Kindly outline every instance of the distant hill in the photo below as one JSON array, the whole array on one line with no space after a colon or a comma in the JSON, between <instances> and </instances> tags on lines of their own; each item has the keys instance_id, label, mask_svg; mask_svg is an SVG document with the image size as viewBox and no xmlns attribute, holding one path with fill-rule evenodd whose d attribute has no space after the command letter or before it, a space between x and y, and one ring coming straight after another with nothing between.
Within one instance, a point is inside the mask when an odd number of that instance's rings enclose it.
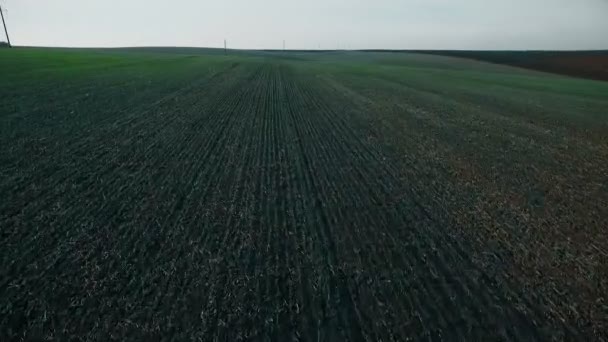
<instances>
[{"instance_id":1,"label":"distant hill","mask_svg":"<svg viewBox=\"0 0 608 342\"><path fill-rule=\"evenodd\" d=\"M608 50L568 51L484 51L462 50L399 50L377 49L351 50L290 50L268 49L253 50L239 49L227 49L228 55L252 56L270 56L288 59L298 59L305 56L322 55L332 55L336 53L363 52L404 53L416 53L463 58L524 68L534 70L576 77L598 80L608 81ZM54 48L52 49L86 50L93 50L111 52L115 51L141 53L158 53L192 55L222 55L227 52L222 48L186 47L151 47L93 48ZM0 48L9 46L6 42L0 42Z\"/></svg>"},{"instance_id":2,"label":"distant hill","mask_svg":"<svg viewBox=\"0 0 608 342\"><path fill-rule=\"evenodd\" d=\"M591 79L608 81L608 50L582 51L472 51L440 50L409 50L403 52L413 52L438 55L466 58L500 64L504 64L519 67L565 75Z\"/></svg>"}]
</instances>

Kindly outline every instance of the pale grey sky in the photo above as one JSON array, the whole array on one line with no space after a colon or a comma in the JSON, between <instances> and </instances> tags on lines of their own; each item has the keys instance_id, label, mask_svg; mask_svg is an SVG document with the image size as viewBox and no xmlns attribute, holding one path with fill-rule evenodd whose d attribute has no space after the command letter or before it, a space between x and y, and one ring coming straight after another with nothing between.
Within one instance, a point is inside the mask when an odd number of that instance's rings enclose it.
<instances>
[{"instance_id":1,"label":"pale grey sky","mask_svg":"<svg viewBox=\"0 0 608 342\"><path fill-rule=\"evenodd\" d=\"M9 10L5 14L13 45L27 45L88 47L145 46L194 46L221 47L225 37L232 48L281 48L283 39L291 49L377 48L398 49L608 49L608 0L371 0L162 0L0 0L1 5Z\"/></svg>"}]
</instances>

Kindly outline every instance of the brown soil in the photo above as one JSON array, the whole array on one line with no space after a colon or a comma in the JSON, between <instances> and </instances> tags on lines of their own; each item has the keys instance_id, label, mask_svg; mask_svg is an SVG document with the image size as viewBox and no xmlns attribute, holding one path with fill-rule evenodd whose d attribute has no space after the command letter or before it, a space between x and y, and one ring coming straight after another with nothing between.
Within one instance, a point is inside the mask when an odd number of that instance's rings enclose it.
<instances>
[{"instance_id":1,"label":"brown soil","mask_svg":"<svg viewBox=\"0 0 608 342\"><path fill-rule=\"evenodd\" d=\"M467 58L500 64L510 65L530 69L583 78L608 81L608 51L564 51L560 52L556 51L416 51L418 52L441 55Z\"/></svg>"}]
</instances>

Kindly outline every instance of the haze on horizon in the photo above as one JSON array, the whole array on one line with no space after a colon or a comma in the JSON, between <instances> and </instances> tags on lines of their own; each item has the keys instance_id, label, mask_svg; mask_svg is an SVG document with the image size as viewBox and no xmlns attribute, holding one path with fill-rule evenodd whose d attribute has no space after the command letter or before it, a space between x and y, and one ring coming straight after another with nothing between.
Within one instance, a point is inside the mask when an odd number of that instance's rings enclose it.
<instances>
[{"instance_id":1,"label":"haze on horizon","mask_svg":"<svg viewBox=\"0 0 608 342\"><path fill-rule=\"evenodd\" d=\"M488 50L515 49L573 50L594 49L608 49L608 0L515 0L507 1L475 0L314 0L303 1L285 0L252 1L240 0L224 1L198 0L108 0L104 1L82 0L0 0L3 7L8 9L5 13L12 44L24 46L113 47L134 46L174 46L221 47L225 37L230 48L253 49L280 49L284 39L288 49L480 49Z\"/></svg>"}]
</instances>

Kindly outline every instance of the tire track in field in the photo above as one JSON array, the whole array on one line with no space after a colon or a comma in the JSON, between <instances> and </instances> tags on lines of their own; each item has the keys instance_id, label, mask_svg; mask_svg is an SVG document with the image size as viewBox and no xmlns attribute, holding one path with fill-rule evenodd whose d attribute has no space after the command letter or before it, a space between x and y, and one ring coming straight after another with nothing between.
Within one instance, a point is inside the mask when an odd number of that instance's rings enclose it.
<instances>
[{"instance_id":1,"label":"tire track in field","mask_svg":"<svg viewBox=\"0 0 608 342\"><path fill-rule=\"evenodd\" d=\"M266 245L270 247L271 257L268 269L274 270L266 275L266 295L260 295L270 297L270 318L274 323L269 332L270 338L277 341L296 338L298 336L306 336L310 339L309 330L299 330L300 308L304 308L306 304L301 301L298 295L299 290L298 284L301 277L299 256L295 253L300 248L293 223L295 204L292 200L298 195L290 175L296 168L294 157L298 153L293 140L295 133L288 124L288 115L286 105L286 95L290 90L280 66L273 66L272 89L270 93L272 133L270 142L270 162L267 169L269 177L266 186L270 195L267 199L268 205L267 225L274 229L267 234ZM305 320L311 321L314 316L307 316Z\"/></svg>"},{"instance_id":2,"label":"tire track in field","mask_svg":"<svg viewBox=\"0 0 608 342\"><path fill-rule=\"evenodd\" d=\"M252 196L245 206L252 216L230 234L235 236L232 242L222 243L223 249L218 256L226 256L225 250L235 249L239 251L237 260L225 269L228 274L227 278L234 281L217 286L225 290L210 294L210 298L224 298L223 303L213 303L212 308L218 308L217 319L223 318L219 327L208 331L205 335L207 339L230 340L244 337L269 338L275 340L284 333L282 329L286 313L283 300L289 290L281 292L279 279L283 277L282 271L285 267L279 255L285 248L284 241L277 238L285 221L282 210L276 210L277 201L276 190L281 171L281 155L278 148L281 134L277 126L281 123L279 108L277 104L279 89L277 85L277 75L272 68L265 68L262 96L259 100L260 106L254 109L255 117L254 130L248 130L249 135L254 136L251 156L255 156L251 169L256 171L247 179L252 187ZM217 326L217 321L213 321L212 326ZM240 314L234 317L234 311ZM235 326L241 329L230 329ZM224 297L230 293L229 299Z\"/></svg>"},{"instance_id":3,"label":"tire track in field","mask_svg":"<svg viewBox=\"0 0 608 342\"><path fill-rule=\"evenodd\" d=\"M309 140L314 141L322 141L326 144L331 143L330 147L321 147L317 150L313 145L315 155L320 165L329 165L325 167L332 168L336 175L344 165L337 165L331 166L335 157L341 160L344 156L336 155L336 140L331 140L319 131L323 128L324 123L316 121L309 124L312 130L305 134L310 137ZM334 206L336 202L335 196L341 191L336 187L335 180L325 180L322 188L330 190L332 195L323 200L325 205L330 205ZM327 209L336 212L331 215L331 226L333 226L338 222L349 222L348 218L338 210L331 210L340 208L331 208ZM313 107L312 102L297 103L297 107L302 108L306 108L308 114L315 112L311 111ZM317 165L314 169L317 175L322 167ZM300 93L297 98L301 101L306 96ZM340 233L329 232L328 235L338 236ZM348 230L342 234L350 238ZM341 265L334 265L333 267L338 267ZM344 285L341 291L345 291ZM326 227L326 229L331 229L331 227ZM341 274L336 275L341 277Z\"/></svg>"},{"instance_id":4,"label":"tire track in field","mask_svg":"<svg viewBox=\"0 0 608 342\"><path fill-rule=\"evenodd\" d=\"M273 172L274 168L273 141L277 132L274 125L276 121L276 103L274 103L275 83L275 77L272 67L266 68L265 83L261 107L259 113L261 120L260 130L248 132L254 135L260 135L257 148L258 152L254 165L256 176L252 180L254 184L254 190L252 210L253 220L249 227L243 225L242 229L249 230L246 234L248 245L243 247L250 250L248 254L252 259L244 265L235 265L234 272L237 276L245 277L252 288L249 302L240 302L238 307L246 312L249 312L246 325L257 327L248 333L258 338L275 336L276 319L272 288L274 279L276 279L275 239L276 229L280 229L274 221L271 205ZM233 329L223 336L229 339L237 337ZM236 292L240 292L237 287Z\"/></svg>"},{"instance_id":5,"label":"tire track in field","mask_svg":"<svg viewBox=\"0 0 608 342\"><path fill-rule=\"evenodd\" d=\"M282 81L281 85L284 90L280 97L283 110L283 127L286 137L285 145L289 174L289 178L287 182L287 192L291 197L289 220L286 224L291 238L287 238L293 245L292 249L286 251L293 261L291 272L294 272L293 285L294 296L290 312L293 332L296 336L305 340L319 340L319 326L316 314L322 310L319 299L318 286L313 286L314 263L312 257L314 249L312 237L307 226L311 221L311 217L307 197L310 190L307 178L300 155L302 149L298 132L299 121L295 120L295 113L290 103L291 93L295 90L288 74L281 67L280 76Z\"/></svg>"},{"instance_id":6,"label":"tire track in field","mask_svg":"<svg viewBox=\"0 0 608 342\"><path fill-rule=\"evenodd\" d=\"M336 140L333 140L331 148L322 147L313 151L314 154L320 165L331 165L336 158L342 162L344 155L338 155L335 145ZM328 139L320 130L325 123L313 121L304 126L309 127L302 139L307 135L311 141L323 141L327 143ZM295 104L295 108L300 108L306 112L308 116L312 116L313 102L309 99L303 101L306 97L300 88L295 98L298 102ZM339 207L334 207L334 212L331 222L333 226L338 222L344 222L350 225L354 225L355 221L349 218L349 213L339 210ZM334 197L339 193L340 189L337 188L335 182L326 180L323 184L323 188L330 190ZM353 310L355 310L360 322L369 322L374 320L370 317L365 317L355 306ZM371 335L371 339L376 340L373 329L368 328L366 333ZM336 203L335 198L331 199L324 199L325 203L335 205ZM337 173L345 165L335 165L332 170ZM348 231L343 234L350 241L355 240ZM315 165L314 172L318 173L321 167ZM305 120L306 116L301 116L299 120ZM348 168L352 168L350 165L346 164ZM350 212L350 216L354 215ZM359 256L358 260L361 260ZM331 168L331 166L326 167Z\"/></svg>"},{"instance_id":7,"label":"tire track in field","mask_svg":"<svg viewBox=\"0 0 608 342\"><path fill-rule=\"evenodd\" d=\"M281 147L279 151L279 178L276 179L278 210L281 222L281 231L275 240L279 245L276 262L281 266L278 271L282 278L277 278L277 293L276 300L281 309L280 314L276 320L279 328L276 339L286 336L311 339L307 331L299 328L299 320L304 317L303 324L306 325L306 319L310 320L311 316L306 317L299 312L308 305L301 300L300 294L301 264L301 257L300 252L304 248L299 243L296 218L299 195L293 174L295 168L293 158L295 151L293 123L289 121L286 105L286 94L289 90L287 81L282 66L275 73L275 96L273 100L279 117L277 131L280 135L276 145Z\"/></svg>"},{"instance_id":8,"label":"tire track in field","mask_svg":"<svg viewBox=\"0 0 608 342\"><path fill-rule=\"evenodd\" d=\"M316 129L315 125L318 124L304 119L307 116L302 116L299 111L297 120L294 120L293 127L297 127L302 126L312 130ZM324 334L334 332L334 333L341 329L344 330L344 328L340 328L338 323L330 323L330 326L321 326L320 321L319 321L315 329L320 333ZM328 296L331 297L332 301L339 301L338 296L335 291L337 287L335 284L330 284L329 288L324 289L330 292L318 297L324 298ZM318 261L316 266L313 262L308 263L307 267L304 267L304 272L311 270L317 270L321 268L321 265L326 257L323 257ZM329 303L321 301L320 303L321 307L321 310L329 311L336 308L342 306L338 303ZM324 232L318 229L317 230L317 235L313 237L313 241L317 239L325 239L332 238L327 231ZM313 201L312 205L313 205L311 212L318 212L318 207L322 200L318 198L318 199ZM345 322L353 322L352 317L344 318L344 314L341 321ZM304 139L305 136L311 136L310 131L308 131L304 134L300 134L300 139ZM320 156L316 150L314 153L318 159L323 159L322 152ZM308 166L309 174L313 174L315 169ZM293 108L303 108L301 103L297 103ZM351 336L359 336L355 329L355 332L351 332ZM306 191L307 196L310 196L310 183L309 186L309 190ZM334 264L330 263L327 268L334 267ZM291 112L293 116L295 111L291 108ZM313 313L308 315L312 317L316 317ZM306 122L307 124L303 126L302 121ZM299 176L299 178L302 178L306 180L306 177ZM321 160L321 164L328 161ZM325 248L321 247L318 251L321 251ZM306 160L301 161L301 163L305 164ZM328 218L323 221L327 224ZM307 285L303 285L304 289L308 287ZM348 303L348 301L353 302L350 299L346 298ZM347 327L349 323L343 324ZM335 272L332 268L331 272L334 273ZM357 311L355 307L352 311ZM295 96L296 100L299 94ZM327 186L326 182L323 186ZM333 219L334 223L337 219ZM317 337L321 337L319 333ZM301 165L299 169L302 169ZM321 283L324 281L321 279ZM358 312L357 315L361 315ZM301 155L303 153L298 153ZM320 254L321 256L324 254Z\"/></svg>"},{"instance_id":9,"label":"tire track in field","mask_svg":"<svg viewBox=\"0 0 608 342\"><path fill-rule=\"evenodd\" d=\"M344 182L344 177L348 177L350 173L354 169L353 165L349 165L352 153L347 150L341 152L339 149L340 139L328 139L326 132L321 132L318 137L310 140L317 141L323 141L327 144L331 142L329 147L322 148L323 150L317 152L317 158L319 161L320 165L326 165L327 170L332 170L326 176L333 178L326 182L324 187L330 189L332 196L327 200L326 204L331 207L327 210L332 212L331 224L332 228L342 222L347 222L352 225L351 229L357 227L357 219L349 220L348 216L354 216L353 213L342 212L340 209L342 199L346 198L343 190L339 185L340 178ZM352 292L350 294L344 283L342 283L342 297L351 302L354 301ZM346 236L347 240L354 241L349 231L343 232L337 232L331 233L337 238L340 236ZM341 262L337 267L340 273L338 275L343 282L345 277L344 270ZM322 129L328 125L323 122L315 122L314 125ZM307 106L309 113L313 111L314 101L310 101ZM353 304L353 310L356 311L357 315L363 317L362 312ZM364 199L369 196L363 193L361 198ZM317 173L324 168L316 167ZM361 318L361 322L370 322ZM306 95L301 95L300 98L306 98ZM347 249L353 247L347 244ZM336 165L330 166L334 161ZM357 201L357 196L353 198Z\"/></svg>"},{"instance_id":10,"label":"tire track in field","mask_svg":"<svg viewBox=\"0 0 608 342\"><path fill-rule=\"evenodd\" d=\"M320 259L312 261L311 269L313 273L312 277L318 280L317 286L322 286L319 304L322 314L317 323L317 339L335 340L337 338L345 338L357 340L362 338L361 329L352 298L341 293L345 288L339 273L339 262L336 249L335 234L331 232L331 226L336 220L324 206L331 201L331 194L326 191L331 188L331 181L323 174L318 172L320 166L314 161L330 162L324 158L328 147L306 143L310 140L324 141L324 137L317 133L320 127L313 113L302 111L310 108L307 104L302 102L302 93L298 85L294 82L289 87L293 92L289 98L288 103L300 149L298 169L305 171L302 176L306 187L304 195L309 199L310 223L316 229L311 241L321 242L315 249Z\"/></svg>"},{"instance_id":11,"label":"tire track in field","mask_svg":"<svg viewBox=\"0 0 608 342\"><path fill-rule=\"evenodd\" d=\"M221 287L225 306L215 302L218 316L214 319L224 316L225 325L218 329L207 329L207 339L230 340L259 335L254 319L259 313L259 309L255 305L258 299L255 289L255 274L257 262L264 259L256 256L255 242L261 226L253 223L257 221L255 206L256 201L255 190L255 183L259 181L260 177L254 177L252 170L260 169L257 165L262 147L261 139L263 135L259 133L265 120L266 109L264 107L267 92L266 87L270 75L269 70L265 66L263 74L257 82L251 102L258 105L242 110L247 119L252 120L243 134L249 138L244 150L242 150L244 163L236 166L241 176L233 185L239 189L230 200L231 209L227 226L235 229L225 235L224 243L220 244L217 257L222 258L222 249L236 251L223 256L224 260L219 271L225 274L226 283Z\"/></svg>"},{"instance_id":12,"label":"tire track in field","mask_svg":"<svg viewBox=\"0 0 608 342\"><path fill-rule=\"evenodd\" d=\"M246 184L240 184L238 180L248 180L246 166L253 167L256 144L243 144L236 152L235 164L225 166L238 171L239 175L236 181L233 177L225 178L224 182L217 184L215 191L220 199L214 210L221 210L218 217L221 230L210 232L208 242L206 246L210 259L214 264L209 275L209 281L216 278L217 282L211 286L201 307L204 315L203 320L203 336L220 339L230 332L230 325L242 317L234 317L230 309L235 303L228 300L234 295L239 295L238 288L233 291L229 291L235 284L229 280L232 279L236 282L243 281L243 271L244 265L239 265L239 261L242 257L248 238L247 234L242 231L243 227L241 214L243 209L246 214L251 210L251 204L243 201L248 198L243 196ZM247 99L242 107L233 109L246 124L242 131L242 141L247 136L255 141L254 137L251 137L251 128L259 119L249 111L249 105L262 100L267 71L262 69L252 85L253 93L246 94ZM221 196L224 188L226 191L227 197ZM219 214L215 213L209 219L211 220ZM245 221L250 218L245 217Z\"/></svg>"},{"instance_id":13,"label":"tire track in field","mask_svg":"<svg viewBox=\"0 0 608 342\"><path fill-rule=\"evenodd\" d=\"M258 232L254 234L254 239L258 263L256 264L254 276L256 289L256 306L260 312L252 324L264 327L257 335L274 338L278 324L273 323L278 319L275 314L277 308L274 301L275 291L273 282L278 276L276 254L277 230L281 228L276 218L273 205L273 198L276 193L274 186L274 180L277 176L276 138L279 133L276 127L278 116L275 94L276 90L275 83L276 77L274 67L269 67L265 92L265 99L266 107L264 111L263 139L261 143L261 153L257 167L261 170L256 197L260 204L254 214L259 220Z\"/></svg>"}]
</instances>

